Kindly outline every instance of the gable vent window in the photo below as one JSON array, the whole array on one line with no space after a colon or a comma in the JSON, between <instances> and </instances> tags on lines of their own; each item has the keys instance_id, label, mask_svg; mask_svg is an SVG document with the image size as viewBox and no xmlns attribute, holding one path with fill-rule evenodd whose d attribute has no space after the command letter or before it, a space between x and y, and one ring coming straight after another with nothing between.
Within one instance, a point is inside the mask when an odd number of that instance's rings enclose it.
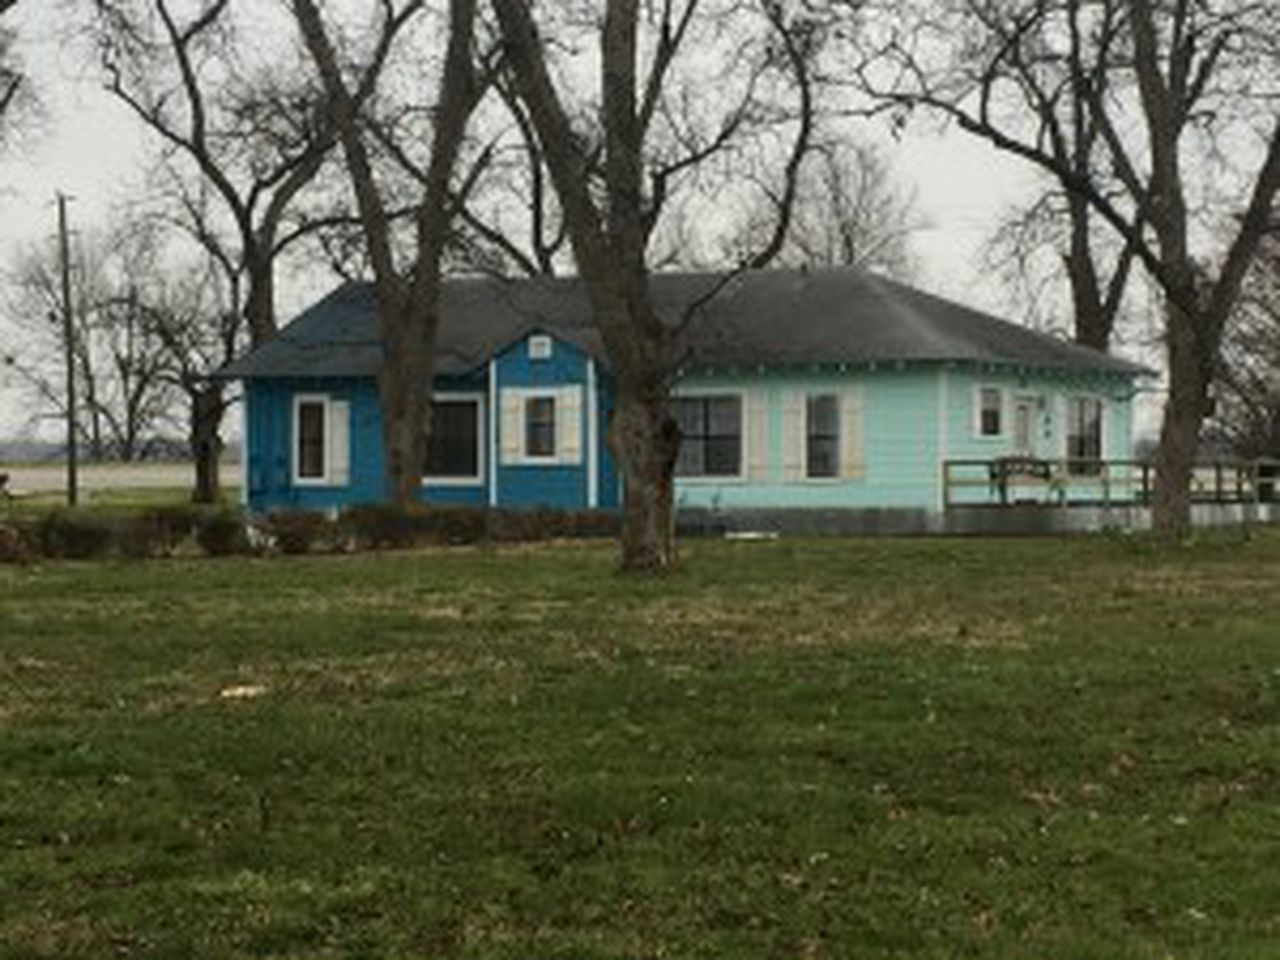
<instances>
[{"instance_id":1,"label":"gable vent window","mask_svg":"<svg viewBox=\"0 0 1280 960\"><path fill-rule=\"evenodd\" d=\"M528 343L528 351L529 359L534 360L547 360L551 358L552 354L552 337L545 335L534 335L529 338Z\"/></svg>"}]
</instances>

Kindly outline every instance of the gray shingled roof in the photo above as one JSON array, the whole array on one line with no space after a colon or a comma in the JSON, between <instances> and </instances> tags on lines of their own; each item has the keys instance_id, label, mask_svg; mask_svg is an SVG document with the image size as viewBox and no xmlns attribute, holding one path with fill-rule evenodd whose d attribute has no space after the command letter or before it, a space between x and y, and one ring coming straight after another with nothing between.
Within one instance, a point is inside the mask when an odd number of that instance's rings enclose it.
<instances>
[{"instance_id":1,"label":"gray shingled roof","mask_svg":"<svg viewBox=\"0 0 1280 960\"><path fill-rule=\"evenodd\" d=\"M741 274L704 306L685 332L686 366L799 365L909 361L965 361L1009 364L1030 368L1139 374L1150 373L1145 367L1030 330L859 269L758 271ZM490 356L535 328L551 332L598 356L602 353L584 290L576 279L501 280L490 278L450 279L443 293L437 371L443 375L467 373L481 366ZM338 288L282 329L278 337L218 372L229 379L287 376L373 376L378 369L379 351L371 285L352 283ZM653 274L650 286L660 315L673 323L718 281L713 274Z\"/></svg>"}]
</instances>

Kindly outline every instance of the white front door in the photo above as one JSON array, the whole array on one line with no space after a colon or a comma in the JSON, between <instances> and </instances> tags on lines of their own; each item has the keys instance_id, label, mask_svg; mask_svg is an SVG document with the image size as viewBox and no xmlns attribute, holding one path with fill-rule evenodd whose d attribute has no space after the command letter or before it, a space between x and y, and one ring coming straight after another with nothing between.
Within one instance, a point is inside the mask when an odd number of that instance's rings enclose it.
<instances>
[{"instance_id":1,"label":"white front door","mask_svg":"<svg viewBox=\"0 0 1280 960\"><path fill-rule=\"evenodd\" d=\"M1019 455L1036 456L1038 445L1036 441L1039 400L1033 396L1018 396L1015 400L1013 415L1013 438L1014 452Z\"/></svg>"}]
</instances>

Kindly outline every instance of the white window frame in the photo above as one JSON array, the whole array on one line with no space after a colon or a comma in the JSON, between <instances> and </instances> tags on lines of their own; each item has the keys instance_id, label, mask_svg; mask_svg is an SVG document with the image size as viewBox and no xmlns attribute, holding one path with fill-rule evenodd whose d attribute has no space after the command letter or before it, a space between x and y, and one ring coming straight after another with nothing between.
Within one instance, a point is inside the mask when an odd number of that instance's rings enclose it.
<instances>
[{"instance_id":1,"label":"white window frame","mask_svg":"<svg viewBox=\"0 0 1280 960\"><path fill-rule=\"evenodd\" d=\"M1063 395L1063 411L1061 448L1063 461L1070 459L1070 431L1072 402L1076 400L1093 400L1099 404L1099 460L1105 462L1108 458L1109 440L1109 403L1105 396L1092 392L1071 392Z\"/></svg>"},{"instance_id":2,"label":"white window frame","mask_svg":"<svg viewBox=\"0 0 1280 960\"><path fill-rule=\"evenodd\" d=\"M306 487L313 486L318 487L331 485L332 433L332 401L330 395L319 393L300 393L294 395L292 411L291 450L292 480L293 486ZM323 470L320 476L300 476L300 437L301 407L306 404L320 404L323 409Z\"/></svg>"},{"instance_id":3,"label":"white window frame","mask_svg":"<svg viewBox=\"0 0 1280 960\"><path fill-rule=\"evenodd\" d=\"M551 465L561 465L559 444L560 418L563 414L560 388L534 388L520 388L519 400L520 404L520 431L519 435L520 463L526 465L546 466ZM540 454L532 454L528 449L528 419L529 402L535 399L552 399L554 416L552 422L553 450L550 455Z\"/></svg>"},{"instance_id":4,"label":"white window frame","mask_svg":"<svg viewBox=\"0 0 1280 960\"><path fill-rule=\"evenodd\" d=\"M846 442L846 426L844 422L844 407L842 391L838 388L830 389L809 389L804 391L803 434L802 438L804 462L802 482L821 485L838 483L843 480L842 469L844 458L844 446ZM836 471L833 476L812 476L809 471L809 400L817 397L830 397L834 399L836 407L837 428Z\"/></svg>"},{"instance_id":5,"label":"white window frame","mask_svg":"<svg viewBox=\"0 0 1280 960\"><path fill-rule=\"evenodd\" d=\"M974 385L972 393L972 407L971 430L974 439L981 441L996 442L1010 438L1009 419L1009 391L1006 387L991 383L980 383ZM983 432L982 415L983 410L982 403L983 391L995 390L999 397L1000 429L998 433L988 434Z\"/></svg>"},{"instance_id":6,"label":"white window frame","mask_svg":"<svg viewBox=\"0 0 1280 960\"><path fill-rule=\"evenodd\" d=\"M751 458L749 412L747 390L730 388L694 388L673 389L670 394L671 399L707 399L729 397L737 398L740 405L740 452L738 472L734 474L691 476L675 475L674 480L680 484L711 485L725 483L744 483L747 479L747 465Z\"/></svg>"},{"instance_id":7,"label":"white window frame","mask_svg":"<svg viewBox=\"0 0 1280 960\"><path fill-rule=\"evenodd\" d=\"M486 395L482 392L434 392L430 402L474 402L476 407L477 467L475 475L443 477L424 475L421 481L422 486L441 487L468 487L484 485L487 474L487 442L488 432L486 412Z\"/></svg>"}]
</instances>

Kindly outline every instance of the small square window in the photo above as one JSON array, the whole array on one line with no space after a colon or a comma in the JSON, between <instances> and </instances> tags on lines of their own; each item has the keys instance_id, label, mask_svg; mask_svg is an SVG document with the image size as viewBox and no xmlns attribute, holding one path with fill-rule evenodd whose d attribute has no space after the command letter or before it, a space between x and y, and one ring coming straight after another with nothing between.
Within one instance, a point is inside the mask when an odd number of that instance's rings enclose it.
<instances>
[{"instance_id":1,"label":"small square window","mask_svg":"<svg viewBox=\"0 0 1280 960\"><path fill-rule=\"evenodd\" d=\"M528 355L531 360L546 360L551 358L553 350L552 345L552 337L545 335L535 335L528 338Z\"/></svg>"},{"instance_id":2,"label":"small square window","mask_svg":"<svg viewBox=\"0 0 1280 960\"><path fill-rule=\"evenodd\" d=\"M525 399L525 455L529 457L544 458L553 458L556 454L556 402L553 396L536 396Z\"/></svg>"},{"instance_id":3,"label":"small square window","mask_svg":"<svg viewBox=\"0 0 1280 960\"><path fill-rule=\"evenodd\" d=\"M979 390L979 434L983 437L1000 437L1003 433L1003 394L999 388L984 387Z\"/></svg>"}]
</instances>

